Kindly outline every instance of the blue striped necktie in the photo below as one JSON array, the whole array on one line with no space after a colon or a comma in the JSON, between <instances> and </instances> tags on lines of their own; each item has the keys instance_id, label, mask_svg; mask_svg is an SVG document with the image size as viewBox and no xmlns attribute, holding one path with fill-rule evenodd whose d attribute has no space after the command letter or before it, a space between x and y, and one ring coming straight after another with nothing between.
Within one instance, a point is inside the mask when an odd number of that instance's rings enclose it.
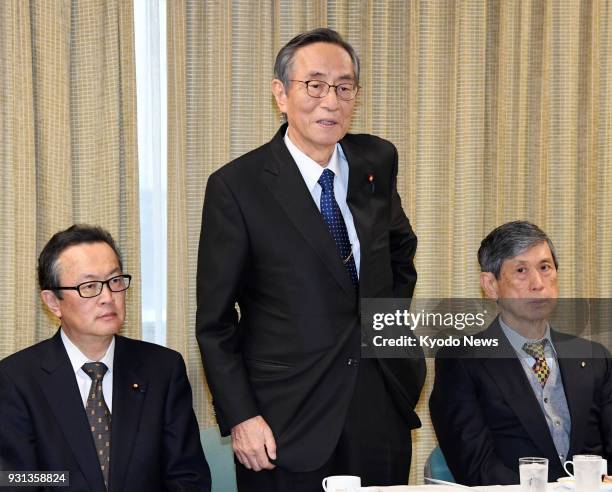
<instances>
[{"instance_id":1,"label":"blue striped necktie","mask_svg":"<svg viewBox=\"0 0 612 492\"><path fill-rule=\"evenodd\" d=\"M320 201L320 210L339 251L340 256L349 275L353 284L357 289L359 282L357 272L346 225L335 197L334 190L334 174L330 169L325 169L319 178L318 182L322 189Z\"/></svg>"}]
</instances>

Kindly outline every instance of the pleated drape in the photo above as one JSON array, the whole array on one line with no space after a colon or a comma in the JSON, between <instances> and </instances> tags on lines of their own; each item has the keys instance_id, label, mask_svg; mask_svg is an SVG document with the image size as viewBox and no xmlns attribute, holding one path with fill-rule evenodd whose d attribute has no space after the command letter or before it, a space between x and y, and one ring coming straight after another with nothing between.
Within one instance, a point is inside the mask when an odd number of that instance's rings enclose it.
<instances>
[{"instance_id":1,"label":"pleated drape","mask_svg":"<svg viewBox=\"0 0 612 492\"><path fill-rule=\"evenodd\" d=\"M361 91L351 131L370 132L393 141L399 150L400 166L398 185L405 209L420 239L416 260L419 276L417 297L480 297L476 252L481 240L492 228L508 220L527 219L539 224L552 238L559 250L561 295L565 297L610 297L612 293L612 8L608 1L551 0L381 1L207 1L183 0L168 2L169 116L169 262L168 327L169 343L186 354L201 425L215 425L194 336L195 310L195 275L202 203L207 177L225 162L269 140L281 122L269 90L274 58L279 48L298 32L320 26L335 28L356 48L362 59ZM415 433L411 483L421 482L424 462L435 442L427 407L434 367L430 362L428 381L417 410L425 425Z\"/></svg>"},{"instance_id":2,"label":"pleated drape","mask_svg":"<svg viewBox=\"0 0 612 492\"><path fill-rule=\"evenodd\" d=\"M0 2L0 162L2 175L0 202L0 358L53 334L58 325L43 309L38 297L36 266L38 254L52 234L76 222L101 225L113 234L123 254L125 271L134 274L134 282L128 294L128 317L123 333L133 336L140 335L139 231L135 88L132 2L123 0L8 0Z\"/></svg>"}]
</instances>

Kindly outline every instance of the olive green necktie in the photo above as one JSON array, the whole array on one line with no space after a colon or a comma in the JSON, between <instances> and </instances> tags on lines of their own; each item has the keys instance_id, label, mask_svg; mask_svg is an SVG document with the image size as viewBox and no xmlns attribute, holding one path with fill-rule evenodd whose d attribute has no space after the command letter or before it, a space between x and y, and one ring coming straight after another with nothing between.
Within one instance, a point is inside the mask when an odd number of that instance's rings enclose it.
<instances>
[{"instance_id":1,"label":"olive green necktie","mask_svg":"<svg viewBox=\"0 0 612 492\"><path fill-rule=\"evenodd\" d=\"M111 415L104 399L102 388L102 383L104 376L108 369L104 363L98 362L86 363L81 367L87 375L93 380L89 392L86 405L86 411L98 457L106 488L108 489L108 481L110 461L111 419Z\"/></svg>"}]
</instances>

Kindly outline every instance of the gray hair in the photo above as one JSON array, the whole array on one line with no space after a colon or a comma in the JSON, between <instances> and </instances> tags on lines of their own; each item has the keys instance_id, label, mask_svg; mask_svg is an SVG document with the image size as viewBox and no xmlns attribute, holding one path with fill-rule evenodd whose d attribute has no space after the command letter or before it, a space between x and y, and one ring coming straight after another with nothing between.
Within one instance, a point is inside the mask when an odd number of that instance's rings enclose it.
<instances>
[{"instance_id":1,"label":"gray hair","mask_svg":"<svg viewBox=\"0 0 612 492\"><path fill-rule=\"evenodd\" d=\"M478 253L478 259L482 272L490 272L494 274L496 278L499 278L502 265L505 260L512 258L520 254L538 244L545 241L548 245L552 254L553 260L556 268L558 268L558 262L555 248L549 237L536 225L526 221L513 221L504 224L496 228L488 234L486 238L482 240Z\"/></svg>"},{"instance_id":2,"label":"gray hair","mask_svg":"<svg viewBox=\"0 0 612 492\"><path fill-rule=\"evenodd\" d=\"M274 74L275 78L281 81L287 89L290 83L292 66L296 51L300 48L312 44L320 42L335 44L343 48L350 56L352 61L355 79L355 83L359 84L360 64L359 57L351 45L345 41L336 31L326 28L319 28L299 34L289 41L279 52L276 58L274 69Z\"/></svg>"}]
</instances>

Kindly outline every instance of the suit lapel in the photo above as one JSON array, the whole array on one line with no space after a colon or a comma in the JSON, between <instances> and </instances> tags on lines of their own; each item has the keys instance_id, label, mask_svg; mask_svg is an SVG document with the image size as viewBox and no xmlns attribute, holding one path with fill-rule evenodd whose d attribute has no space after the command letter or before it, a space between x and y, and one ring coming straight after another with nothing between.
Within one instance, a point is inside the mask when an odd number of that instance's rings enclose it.
<instances>
[{"instance_id":1,"label":"suit lapel","mask_svg":"<svg viewBox=\"0 0 612 492\"><path fill-rule=\"evenodd\" d=\"M534 443L540 450L543 456L556 456L557 452L547 424L538 401L533 391L518 357L502 330L497 319L486 332L487 337L499 340L499 344L492 357L483 360L483 364L488 372L492 375L494 380L504 397L507 404L513 411Z\"/></svg>"},{"instance_id":2,"label":"suit lapel","mask_svg":"<svg viewBox=\"0 0 612 492\"><path fill-rule=\"evenodd\" d=\"M360 277L366 270L363 266L368 264L371 238L371 229L373 222L369 202L371 193L366 189L370 186L367 180L367 175L373 171L369 166L371 165L348 139L344 139L340 142L349 166L349 180L347 194L347 203L351 212L360 245Z\"/></svg>"},{"instance_id":3,"label":"suit lapel","mask_svg":"<svg viewBox=\"0 0 612 492\"><path fill-rule=\"evenodd\" d=\"M313 201L296 164L283 141L287 125L283 125L270 143L273 159L267 163L263 175L264 182L282 209L307 242L315 251L340 285L349 295L355 295L355 289L337 251L337 248L320 212Z\"/></svg>"},{"instance_id":4,"label":"suit lapel","mask_svg":"<svg viewBox=\"0 0 612 492\"><path fill-rule=\"evenodd\" d=\"M72 451L75 459L83 475L90 486L90 490L104 490L103 478L89 426L73 369L60 337L59 330L49 342L47 354L41 362L43 377L41 381L41 388Z\"/></svg>"},{"instance_id":5,"label":"suit lapel","mask_svg":"<svg viewBox=\"0 0 612 492\"><path fill-rule=\"evenodd\" d=\"M584 354L577 343L577 339L564 337L552 329L551 334L557 355L557 359L560 370L567 403L571 418L570 455L575 451L579 452L583 446L585 428L587 424L589 409L592 402L590 398L585 398L584 395L591 395L593 391L593 378L585 376L592 374L589 370L585 370L592 354Z\"/></svg>"},{"instance_id":6,"label":"suit lapel","mask_svg":"<svg viewBox=\"0 0 612 492\"><path fill-rule=\"evenodd\" d=\"M129 466L136 435L140 431L139 426L141 421L140 417L147 388L147 381L139 371L138 362L134 360L132 354L126 353L126 339L120 336L116 336L113 374L113 399L111 444L110 491L123 490L127 470Z\"/></svg>"}]
</instances>

